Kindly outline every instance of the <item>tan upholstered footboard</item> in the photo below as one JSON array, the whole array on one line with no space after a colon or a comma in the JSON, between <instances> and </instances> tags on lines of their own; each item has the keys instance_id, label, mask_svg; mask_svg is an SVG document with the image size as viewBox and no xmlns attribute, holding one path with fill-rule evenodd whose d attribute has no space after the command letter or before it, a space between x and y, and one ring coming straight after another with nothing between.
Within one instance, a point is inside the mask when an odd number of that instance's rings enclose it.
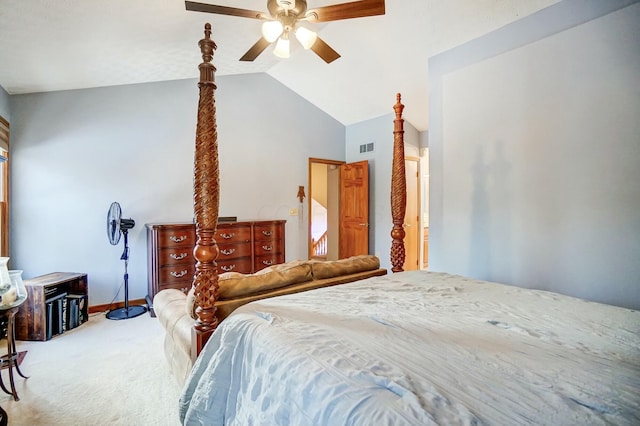
<instances>
[{"instance_id":1,"label":"tan upholstered footboard","mask_svg":"<svg viewBox=\"0 0 640 426\"><path fill-rule=\"evenodd\" d=\"M176 289L165 289L156 294L153 301L157 318L165 330L164 345L163 345L165 356L168 362L172 374L180 385L183 385L190 372L192 367L191 346L191 331L193 327L194 320L185 310L187 297L184 293Z\"/></svg>"}]
</instances>

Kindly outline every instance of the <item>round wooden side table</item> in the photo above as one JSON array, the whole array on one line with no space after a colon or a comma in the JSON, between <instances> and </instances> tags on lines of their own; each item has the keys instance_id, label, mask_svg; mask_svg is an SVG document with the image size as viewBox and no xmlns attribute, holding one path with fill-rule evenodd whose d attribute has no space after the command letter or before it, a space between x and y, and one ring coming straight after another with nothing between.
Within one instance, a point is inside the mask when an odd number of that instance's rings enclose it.
<instances>
[{"instance_id":1,"label":"round wooden side table","mask_svg":"<svg viewBox=\"0 0 640 426\"><path fill-rule=\"evenodd\" d=\"M27 378L20 369L20 364L26 353L26 351L18 353L16 349L15 336L15 324L14 319L20 307L26 300L25 298L7 306L0 305L0 317L6 318L7 328L7 354L0 357L0 388L8 394L12 395L15 401L19 400L15 387L14 381L13 370L15 369L22 378ZM5 370L6 368L9 372L10 390L6 387L2 378L1 370Z\"/></svg>"}]
</instances>

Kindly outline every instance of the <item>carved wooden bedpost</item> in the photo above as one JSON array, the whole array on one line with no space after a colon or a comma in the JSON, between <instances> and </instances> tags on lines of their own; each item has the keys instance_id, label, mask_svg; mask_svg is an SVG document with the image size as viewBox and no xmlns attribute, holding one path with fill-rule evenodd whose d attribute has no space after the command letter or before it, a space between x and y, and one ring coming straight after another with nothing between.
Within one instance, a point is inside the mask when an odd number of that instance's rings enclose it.
<instances>
[{"instance_id":1,"label":"carved wooden bedpost","mask_svg":"<svg viewBox=\"0 0 640 426\"><path fill-rule=\"evenodd\" d=\"M405 259L404 237L405 237L404 223L406 207L406 177L404 147L404 135L402 114L404 106L401 102L401 96L398 92L397 97L397 101L394 107L396 118L394 121L394 142L391 191L391 206L393 223L393 227L391 233L392 240L391 251L391 256L392 272L402 272Z\"/></svg>"},{"instance_id":2,"label":"carved wooden bedpost","mask_svg":"<svg viewBox=\"0 0 640 426\"><path fill-rule=\"evenodd\" d=\"M194 251L196 262L196 268L193 280L197 319L192 332L192 358L195 359L218 324L215 303L218 297L218 274L216 260L219 254L218 247L214 238L219 210L219 171L216 114L214 92L216 88L215 81L215 66L211 63L216 45L211 38L211 26L208 22L205 26L205 38L199 41L203 60L200 65L199 98L194 161L194 213L197 239Z\"/></svg>"}]
</instances>

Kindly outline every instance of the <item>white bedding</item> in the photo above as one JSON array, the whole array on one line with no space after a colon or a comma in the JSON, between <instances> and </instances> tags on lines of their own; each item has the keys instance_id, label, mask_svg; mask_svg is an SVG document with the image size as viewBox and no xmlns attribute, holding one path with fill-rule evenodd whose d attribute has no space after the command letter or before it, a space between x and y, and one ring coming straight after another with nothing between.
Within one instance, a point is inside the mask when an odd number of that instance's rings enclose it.
<instances>
[{"instance_id":1,"label":"white bedding","mask_svg":"<svg viewBox=\"0 0 640 426\"><path fill-rule=\"evenodd\" d=\"M221 323L197 361L180 400L180 418L186 425L425 425L434 424L551 425L640 425L640 312L591 302L552 293L478 281L440 273L413 271L383 276L343 285L258 301L241 307Z\"/></svg>"}]
</instances>

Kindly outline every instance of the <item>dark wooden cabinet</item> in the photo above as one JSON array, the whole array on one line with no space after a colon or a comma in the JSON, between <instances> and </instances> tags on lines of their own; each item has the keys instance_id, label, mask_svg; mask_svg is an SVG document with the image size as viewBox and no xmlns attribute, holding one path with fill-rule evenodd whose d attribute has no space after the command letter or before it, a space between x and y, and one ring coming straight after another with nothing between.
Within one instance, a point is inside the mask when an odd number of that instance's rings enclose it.
<instances>
[{"instance_id":1,"label":"dark wooden cabinet","mask_svg":"<svg viewBox=\"0 0 640 426\"><path fill-rule=\"evenodd\" d=\"M264 221L250 221L222 222L218 224L215 237L219 250L217 261L219 273L229 272L254 273L271 265L285 262L285 220L266 220ZM153 297L162 289L175 288L187 293L191 287L195 270L195 261L193 250L196 242L195 225L191 223L146 223L147 233L148 280L148 293L146 298L151 316L155 316L153 309Z\"/></svg>"},{"instance_id":2,"label":"dark wooden cabinet","mask_svg":"<svg viewBox=\"0 0 640 426\"><path fill-rule=\"evenodd\" d=\"M55 272L24 281L27 292L27 301L21 306L16 318L16 340L35 340L44 341L82 324L88 320L88 289L87 274L75 273Z\"/></svg>"},{"instance_id":3,"label":"dark wooden cabinet","mask_svg":"<svg viewBox=\"0 0 640 426\"><path fill-rule=\"evenodd\" d=\"M186 292L190 287L195 270L195 261L193 255L193 250L196 241L195 228L193 224L147 224L148 291L147 300L150 310L152 309L152 298L159 289L175 288Z\"/></svg>"}]
</instances>

